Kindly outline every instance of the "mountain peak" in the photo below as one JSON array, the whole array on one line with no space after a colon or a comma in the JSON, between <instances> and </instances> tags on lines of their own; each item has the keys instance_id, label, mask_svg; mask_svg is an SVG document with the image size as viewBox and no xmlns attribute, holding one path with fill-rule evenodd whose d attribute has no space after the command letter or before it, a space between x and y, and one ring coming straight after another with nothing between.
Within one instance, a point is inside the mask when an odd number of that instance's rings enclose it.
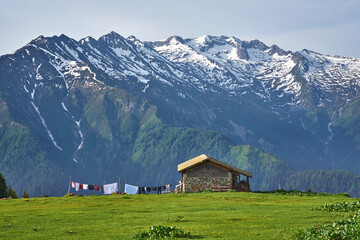
<instances>
[{"instance_id":1,"label":"mountain peak","mask_svg":"<svg viewBox=\"0 0 360 240\"><path fill-rule=\"evenodd\" d=\"M128 49L129 47L129 41L119 34L113 31L101 37L98 40L100 44L104 44L109 47L112 48L117 48Z\"/></svg>"},{"instance_id":2,"label":"mountain peak","mask_svg":"<svg viewBox=\"0 0 360 240\"><path fill-rule=\"evenodd\" d=\"M117 33L113 31L109 32L111 33L106 34L99 38L102 39L106 38L109 39L124 39L124 37Z\"/></svg>"},{"instance_id":3,"label":"mountain peak","mask_svg":"<svg viewBox=\"0 0 360 240\"><path fill-rule=\"evenodd\" d=\"M120 42L125 40L125 38L119 34L113 31L109 33L104 35L99 38L99 41L114 42Z\"/></svg>"},{"instance_id":4,"label":"mountain peak","mask_svg":"<svg viewBox=\"0 0 360 240\"><path fill-rule=\"evenodd\" d=\"M204 46L215 44L219 45L223 45L227 43L231 43L233 44L240 43L242 42L238 39L232 36L221 35L221 36L204 35L193 39L189 39L194 41L198 44Z\"/></svg>"},{"instance_id":5,"label":"mountain peak","mask_svg":"<svg viewBox=\"0 0 360 240\"><path fill-rule=\"evenodd\" d=\"M185 43L184 39L179 36L174 35L174 36L169 37L165 42L169 43L171 42L175 42L173 41L178 42L179 42L183 44L185 44Z\"/></svg>"},{"instance_id":6,"label":"mountain peak","mask_svg":"<svg viewBox=\"0 0 360 240\"><path fill-rule=\"evenodd\" d=\"M253 40L249 42L249 46L263 51L267 50L269 47L259 40L258 39L254 39L256 40Z\"/></svg>"},{"instance_id":7,"label":"mountain peak","mask_svg":"<svg viewBox=\"0 0 360 240\"><path fill-rule=\"evenodd\" d=\"M272 45L270 48L269 53L273 55L273 54L277 53L279 55L286 55L292 52L288 51L286 51L282 49L276 45Z\"/></svg>"},{"instance_id":8,"label":"mountain peak","mask_svg":"<svg viewBox=\"0 0 360 240\"><path fill-rule=\"evenodd\" d=\"M94 42L96 42L96 40L90 36L88 36L86 37L81 39L78 41L82 44Z\"/></svg>"},{"instance_id":9,"label":"mountain peak","mask_svg":"<svg viewBox=\"0 0 360 240\"><path fill-rule=\"evenodd\" d=\"M46 38L42 35L39 36L33 40L37 41L40 40L40 41L45 39Z\"/></svg>"},{"instance_id":10,"label":"mountain peak","mask_svg":"<svg viewBox=\"0 0 360 240\"><path fill-rule=\"evenodd\" d=\"M41 44L47 41L47 38L42 35L39 36L31 41L30 43L39 44Z\"/></svg>"},{"instance_id":11,"label":"mountain peak","mask_svg":"<svg viewBox=\"0 0 360 240\"><path fill-rule=\"evenodd\" d=\"M169 37L165 40L156 41L154 42L146 42L146 45L150 45L154 47L158 47L166 45L176 44L177 43L186 44L185 40L179 36L174 36L176 35Z\"/></svg>"},{"instance_id":12,"label":"mountain peak","mask_svg":"<svg viewBox=\"0 0 360 240\"><path fill-rule=\"evenodd\" d=\"M201 45L205 45L209 40L209 35L204 35L199 37L198 37L194 39L195 41L196 42Z\"/></svg>"},{"instance_id":13,"label":"mountain peak","mask_svg":"<svg viewBox=\"0 0 360 240\"><path fill-rule=\"evenodd\" d=\"M127 40L134 43L135 44L140 45L138 44L142 44L142 42L134 36L132 35L131 34L128 38L127 36Z\"/></svg>"}]
</instances>

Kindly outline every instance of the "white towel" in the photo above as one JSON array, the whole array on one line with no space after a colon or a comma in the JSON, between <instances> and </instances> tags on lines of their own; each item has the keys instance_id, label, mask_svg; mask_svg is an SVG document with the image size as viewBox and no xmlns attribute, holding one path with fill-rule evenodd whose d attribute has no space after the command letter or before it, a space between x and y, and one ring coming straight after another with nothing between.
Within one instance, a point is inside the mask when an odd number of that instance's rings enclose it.
<instances>
[{"instance_id":1,"label":"white towel","mask_svg":"<svg viewBox=\"0 0 360 240\"><path fill-rule=\"evenodd\" d=\"M132 185L128 184L125 184L125 193L130 194L138 194L139 190L139 187L137 186Z\"/></svg>"},{"instance_id":2,"label":"white towel","mask_svg":"<svg viewBox=\"0 0 360 240\"><path fill-rule=\"evenodd\" d=\"M83 190L88 190L88 184L83 184Z\"/></svg>"},{"instance_id":3,"label":"white towel","mask_svg":"<svg viewBox=\"0 0 360 240\"><path fill-rule=\"evenodd\" d=\"M80 183L75 183L76 192L77 191L79 191L80 187Z\"/></svg>"},{"instance_id":4,"label":"white towel","mask_svg":"<svg viewBox=\"0 0 360 240\"><path fill-rule=\"evenodd\" d=\"M116 183L111 183L113 184L109 184L103 185L103 188L104 194L111 194L118 191L118 184Z\"/></svg>"}]
</instances>

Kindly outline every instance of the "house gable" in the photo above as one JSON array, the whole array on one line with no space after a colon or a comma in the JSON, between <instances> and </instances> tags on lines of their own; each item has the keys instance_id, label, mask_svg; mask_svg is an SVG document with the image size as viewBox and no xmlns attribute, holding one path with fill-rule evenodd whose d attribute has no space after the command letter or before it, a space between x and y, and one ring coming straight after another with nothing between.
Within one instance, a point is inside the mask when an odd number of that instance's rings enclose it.
<instances>
[{"instance_id":1,"label":"house gable","mask_svg":"<svg viewBox=\"0 0 360 240\"><path fill-rule=\"evenodd\" d=\"M186 170L187 174L187 177L227 177L230 170L220 166L214 164L210 162L204 162L193 167L189 168Z\"/></svg>"},{"instance_id":2,"label":"house gable","mask_svg":"<svg viewBox=\"0 0 360 240\"><path fill-rule=\"evenodd\" d=\"M205 155L206 154L201 154L203 155L199 155L199 156L189 160L178 165L178 172L185 172L189 169L200 164L202 164L205 162L210 162L218 166L220 166L230 170L230 171L238 173L246 176L252 178L252 173L244 170L239 169L226 163L213 158Z\"/></svg>"}]
</instances>

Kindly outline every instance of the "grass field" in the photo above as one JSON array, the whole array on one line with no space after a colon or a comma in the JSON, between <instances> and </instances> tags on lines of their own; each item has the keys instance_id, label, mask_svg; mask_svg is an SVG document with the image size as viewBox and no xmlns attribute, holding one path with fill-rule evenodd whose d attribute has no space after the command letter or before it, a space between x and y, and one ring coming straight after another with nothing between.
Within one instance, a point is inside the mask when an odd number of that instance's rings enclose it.
<instances>
[{"instance_id":1,"label":"grass field","mask_svg":"<svg viewBox=\"0 0 360 240\"><path fill-rule=\"evenodd\" d=\"M0 239L131 239L136 233L145 230L154 225L175 226L191 232L194 239L291 239L295 230L301 227L311 227L318 223L328 222L343 217L345 213L338 213L312 210L312 208L320 206L326 203L334 203L346 201L351 202L357 200L338 195L318 196L295 196L253 193L244 193L228 192L224 193L165 194L161 195L125 195L37 198L19 199L0 201Z\"/></svg>"}]
</instances>

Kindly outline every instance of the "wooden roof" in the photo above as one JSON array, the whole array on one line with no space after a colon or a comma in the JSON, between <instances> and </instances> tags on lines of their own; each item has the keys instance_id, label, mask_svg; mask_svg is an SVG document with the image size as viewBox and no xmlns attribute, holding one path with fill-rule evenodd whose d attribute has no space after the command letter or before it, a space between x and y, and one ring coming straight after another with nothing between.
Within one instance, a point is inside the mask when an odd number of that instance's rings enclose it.
<instances>
[{"instance_id":1,"label":"wooden roof","mask_svg":"<svg viewBox=\"0 0 360 240\"><path fill-rule=\"evenodd\" d=\"M223 162L208 156L204 154L203 154L199 156L182 163L178 165L178 172L181 172L189 168L193 167L206 161L209 161L216 164L226 168L232 171L252 178L252 173L247 171L242 170Z\"/></svg>"}]
</instances>

